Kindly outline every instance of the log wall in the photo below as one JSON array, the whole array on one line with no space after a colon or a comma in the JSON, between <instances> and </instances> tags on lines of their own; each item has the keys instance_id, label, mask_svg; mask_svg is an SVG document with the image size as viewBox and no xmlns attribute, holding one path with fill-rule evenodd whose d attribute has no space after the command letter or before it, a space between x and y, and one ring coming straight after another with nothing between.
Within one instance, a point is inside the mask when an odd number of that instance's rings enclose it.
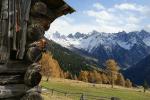
<instances>
[{"instance_id":1,"label":"log wall","mask_svg":"<svg viewBox=\"0 0 150 100\"><path fill-rule=\"evenodd\" d=\"M40 71L41 71L41 67L38 63L42 56L42 52L46 52L46 42L44 38L44 34L48 29L51 23L57 18L65 14L74 12L74 10L62 0L56 0L58 1L52 0L0 0L0 100L42 100L42 98L40 94L41 90L38 85L40 82L42 77Z\"/></svg>"}]
</instances>

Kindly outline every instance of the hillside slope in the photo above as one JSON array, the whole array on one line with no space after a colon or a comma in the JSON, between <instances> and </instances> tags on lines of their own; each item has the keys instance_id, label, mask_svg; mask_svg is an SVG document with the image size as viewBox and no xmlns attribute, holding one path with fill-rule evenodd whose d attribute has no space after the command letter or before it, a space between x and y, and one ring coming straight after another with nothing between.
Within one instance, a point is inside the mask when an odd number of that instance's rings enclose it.
<instances>
[{"instance_id":1,"label":"hillside slope","mask_svg":"<svg viewBox=\"0 0 150 100\"><path fill-rule=\"evenodd\" d=\"M142 60L138 63L133 66L125 71L124 70L124 75L133 81L134 83L142 85L145 80L150 84L150 55L148 56Z\"/></svg>"},{"instance_id":2,"label":"hillside slope","mask_svg":"<svg viewBox=\"0 0 150 100\"><path fill-rule=\"evenodd\" d=\"M98 63L93 60L83 57L75 53L74 53L71 51L52 41L53 40L47 40L48 42L48 50L52 53L53 57L53 58L57 60L60 66L63 71L68 71L72 73L74 76L75 74L78 75L81 70L93 70L93 68L101 66Z\"/></svg>"}]
</instances>

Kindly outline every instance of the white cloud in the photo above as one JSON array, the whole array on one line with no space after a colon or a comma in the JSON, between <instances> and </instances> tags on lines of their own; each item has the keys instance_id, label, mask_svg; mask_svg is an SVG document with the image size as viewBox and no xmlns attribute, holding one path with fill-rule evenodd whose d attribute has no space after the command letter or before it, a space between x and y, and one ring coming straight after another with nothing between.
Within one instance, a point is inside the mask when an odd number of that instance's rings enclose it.
<instances>
[{"instance_id":1,"label":"white cloud","mask_svg":"<svg viewBox=\"0 0 150 100\"><path fill-rule=\"evenodd\" d=\"M147 12L149 8L145 6L141 5L134 4L130 3L121 3L123 4L119 4L115 5L115 8L118 9L123 10L136 11L142 13L146 13Z\"/></svg>"},{"instance_id":2,"label":"white cloud","mask_svg":"<svg viewBox=\"0 0 150 100\"><path fill-rule=\"evenodd\" d=\"M93 17L93 21L97 22L97 24L100 28L98 30L106 32L113 32L124 31L122 30L129 32L129 31L133 31L143 29L143 26L141 25L145 19L144 18L144 17L147 18L147 16L143 16L146 14L144 12L146 11L146 7L141 6L141 5L132 4L124 3L126 4L115 5L111 8L109 8L102 10L97 11L93 9L94 10L90 10L86 11L86 14L91 17ZM136 11L140 13L141 14L138 14L131 11ZM120 11L120 10L124 10L125 11Z\"/></svg>"},{"instance_id":3,"label":"white cloud","mask_svg":"<svg viewBox=\"0 0 150 100\"><path fill-rule=\"evenodd\" d=\"M98 29L97 26L95 26L90 24L84 23L86 24L77 24L76 22L76 24L71 20L75 20L67 17L64 17L56 20L52 23L50 28L47 33L50 34L48 33L53 33L57 31L58 31L62 34L67 34L65 35L72 33L81 32L88 33L94 30ZM68 21L68 19L70 20L72 21Z\"/></svg>"},{"instance_id":4,"label":"white cloud","mask_svg":"<svg viewBox=\"0 0 150 100\"><path fill-rule=\"evenodd\" d=\"M90 9L82 12L85 12L81 15L85 18L89 19L90 21L87 20L87 22L80 20L82 22L78 22L78 19L77 19L70 17L64 16L66 17L62 17L53 22L49 31L47 32L49 33L53 33L57 31L58 31L63 34L68 34L72 33L81 32L88 33L94 30L100 31L103 32L108 32L115 33L113 32L123 31L123 30L128 32L133 31L142 30L140 29L145 29L150 31L150 25L144 24L143 23L149 19L150 13L147 12L150 12L150 7L135 4L125 3L113 5L111 8L104 7L102 4L98 3L94 3L92 7L94 7Z\"/></svg>"},{"instance_id":5,"label":"white cloud","mask_svg":"<svg viewBox=\"0 0 150 100\"><path fill-rule=\"evenodd\" d=\"M137 24L140 23L141 18L138 18L134 16L130 16L126 19L127 23Z\"/></svg>"},{"instance_id":6,"label":"white cloud","mask_svg":"<svg viewBox=\"0 0 150 100\"><path fill-rule=\"evenodd\" d=\"M150 24L149 24L144 28L145 30L150 32Z\"/></svg>"},{"instance_id":7,"label":"white cloud","mask_svg":"<svg viewBox=\"0 0 150 100\"><path fill-rule=\"evenodd\" d=\"M99 10L102 10L106 8L101 4L99 3L95 3L94 5L93 3L93 7L94 7Z\"/></svg>"},{"instance_id":8,"label":"white cloud","mask_svg":"<svg viewBox=\"0 0 150 100\"><path fill-rule=\"evenodd\" d=\"M115 8L117 8L121 10L137 10L136 6L134 5L136 4L123 3L125 4L115 5Z\"/></svg>"},{"instance_id":9,"label":"white cloud","mask_svg":"<svg viewBox=\"0 0 150 100\"><path fill-rule=\"evenodd\" d=\"M103 11L99 11L89 10L88 12L87 10L87 15L90 16L103 20L111 20L115 18L116 17L112 14L111 14L108 12L104 10Z\"/></svg>"},{"instance_id":10,"label":"white cloud","mask_svg":"<svg viewBox=\"0 0 150 100\"><path fill-rule=\"evenodd\" d=\"M150 30L150 24L146 26L149 28Z\"/></svg>"}]
</instances>

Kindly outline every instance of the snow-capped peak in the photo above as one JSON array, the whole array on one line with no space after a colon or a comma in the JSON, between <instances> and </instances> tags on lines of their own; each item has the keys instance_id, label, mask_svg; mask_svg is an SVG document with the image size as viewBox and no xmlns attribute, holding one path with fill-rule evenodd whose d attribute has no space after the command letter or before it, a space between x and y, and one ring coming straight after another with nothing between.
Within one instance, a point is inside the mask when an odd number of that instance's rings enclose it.
<instances>
[{"instance_id":1,"label":"snow-capped peak","mask_svg":"<svg viewBox=\"0 0 150 100\"><path fill-rule=\"evenodd\" d=\"M70 34L67 36L61 35L61 34L57 32L53 34L52 34L47 38L51 39L60 44L63 46L68 48L72 46L79 49L83 49L89 52L92 52L92 50L102 45L107 49L111 50L115 45L120 46L120 47L126 49L124 50L129 50L133 48L135 44L138 44L140 42L145 43L145 45L150 46L150 33L143 30L139 32L138 31L126 33L125 31L120 32L116 33L104 33L96 31L91 32L90 34L86 34L78 32L73 35L74 34Z\"/></svg>"}]
</instances>

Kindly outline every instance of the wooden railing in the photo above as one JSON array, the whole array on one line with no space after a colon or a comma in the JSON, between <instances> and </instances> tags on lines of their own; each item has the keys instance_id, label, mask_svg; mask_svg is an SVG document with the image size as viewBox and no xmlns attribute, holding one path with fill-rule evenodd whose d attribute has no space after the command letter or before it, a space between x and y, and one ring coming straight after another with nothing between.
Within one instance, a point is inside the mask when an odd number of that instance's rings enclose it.
<instances>
[{"instance_id":1,"label":"wooden railing","mask_svg":"<svg viewBox=\"0 0 150 100\"><path fill-rule=\"evenodd\" d=\"M122 100L120 98L114 97L110 97L98 96L90 95L87 93L75 93L71 92L73 93L69 92L63 91L62 90L52 89L42 86L42 92L48 94L50 96L58 95L58 94L62 96L64 96L70 98L74 100Z\"/></svg>"}]
</instances>

